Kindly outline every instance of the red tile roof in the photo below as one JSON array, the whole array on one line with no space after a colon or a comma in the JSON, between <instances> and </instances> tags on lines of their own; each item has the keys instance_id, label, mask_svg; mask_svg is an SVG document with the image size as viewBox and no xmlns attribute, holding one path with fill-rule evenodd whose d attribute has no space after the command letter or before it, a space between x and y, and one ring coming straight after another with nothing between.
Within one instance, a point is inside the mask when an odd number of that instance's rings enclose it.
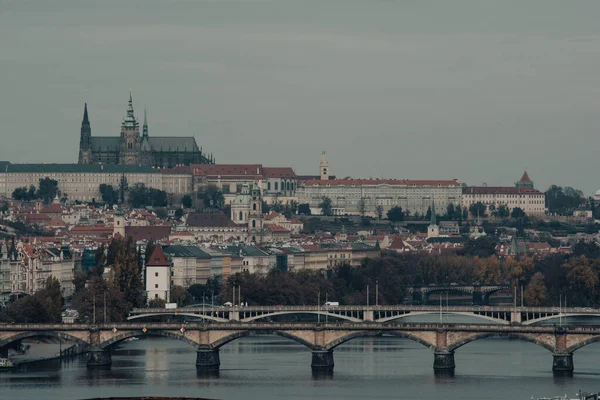
<instances>
[{"instance_id":1,"label":"red tile roof","mask_svg":"<svg viewBox=\"0 0 600 400\"><path fill-rule=\"evenodd\" d=\"M209 213L192 213L188 215L186 223L187 226L198 227L238 227L228 216L221 212L211 212Z\"/></svg>"},{"instance_id":2,"label":"red tile roof","mask_svg":"<svg viewBox=\"0 0 600 400\"><path fill-rule=\"evenodd\" d=\"M307 186L362 186L389 185L412 186L430 186L457 187L462 185L456 180L407 180L385 179L336 179L334 180L307 180L302 182Z\"/></svg>"},{"instance_id":3,"label":"red tile roof","mask_svg":"<svg viewBox=\"0 0 600 400\"><path fill-rule=\"evenodd\" d=\"M289 230L279 225L273 224L268 224L270 225L266 225L266 229L271 232L279 232L283 233L286 232L290 232Z\"/></svg>"},{"instance_id":4,"label":"red tile roof","mask_svg":"<svg viewBox=\"0 0 600 400\"><path fill-rule=\"evenodd\" d=\"M527 171L524 171L524 172L520 180L520 182L531 182L531 180L529 176L528 175Z\"/></svg>"},{"instance_id":5,"label":"red tile roof","mask_svg":"<svg viewBox=\"0 0 600 400\"><path fill-rule=\"evenodd\" d=\"M147 262L146 266L167 266L167 267L171 265L167 260L163 251L161 245L157 244L152 254L149 259L148 264Z\"/></svg>"},{"instance_id":6,"label":"red tile roof","mask_svg":"<svg viewBox=\"0 0 600 400\"><path fill-rule=\"evenodd\" d=\"M194 176L229 176L233 175L238 176L247 176L249 177L262 176L262 166L259 164L195 164L191 166Z\"/></svg>"},{"instance_id":7,"label":"red tile roof","mask_svg":"<svg viewBox=\"0 0 600 400\"><path fill-rule=\"evenodd\" d=\"M147 241L151 240L156 241L167 239L171 233L171 226L126 226L125 229L126 236L131 237L134 242L146 240Z\"/></svg>"},{"instance_id":8,"label":"red tile roof","mask_svg":"<svg viewBox=\"0 0 600 400\"><path fill-rule=\"evenodd\" d=\"M541 195L542 193L536 189L523 187L519 188L510 186L504 187L482 186L470 186L463 189L463 194L525 194L530 195L537 194Z\"/></svg>"},{"instance_id":9,"label":"red tile roof","mask_svg":"<svg viewBox=\"0 0 600 400\"><path fill-rule=\"evenodd\" d=\"M263 176L266 178L295 178L297 177L295 173L292 168L288 167L263 167Z\"/></svg>"},{"instance_id":10,"label":"red tile roof","mask_svg":"<svg viewBox=\"0 0 600 400\"><path fill-rule=\"evenodd\" d=\"M279 213L271 210L269 213L264 216L264 220L268 221L278 217L283 216Z\"/></svg>"}]
</instances>

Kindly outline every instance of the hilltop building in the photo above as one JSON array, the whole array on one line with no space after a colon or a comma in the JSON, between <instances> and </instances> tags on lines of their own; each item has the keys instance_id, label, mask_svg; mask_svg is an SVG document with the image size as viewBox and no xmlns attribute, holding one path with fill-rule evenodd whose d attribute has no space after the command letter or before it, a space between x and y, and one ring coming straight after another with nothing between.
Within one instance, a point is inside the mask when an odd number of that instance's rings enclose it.
<instances>
[{"instance_id":1,"label":"hilltop building","mask_svg":"<svg viewBox=\"0 0 600 400\"><path fill-rule=\"evenodd\" d=\"M201 164L214 163L214 158L203 153L193 136L180 137L168 136L150 136L146 113L144 111L144 120L141 136L139 123L134 114L132 96L130 91L126 117L122 120L120 136L91 136L91 126L88 114L87 102L84 107L84 113L81 127L78 163L83 164L101 163L106 164L134 164L151 166L157 168L171 168L181 165Z\"/></svg>"},{"instance_id":2,"label":"hilltop building","mask_svg":"<svg viewBox=\"0 0 600 400\"><path fill-rule=\"evenodd\" d=\"M463 208L468 209L473 204L480 202L485 205L490 211L498 208L504 204L510 213L514 208L520 208L529 216L544 215L546 211L545 200L545 194L534 188L534 184L526 170L519 181L515 183L515 187L489 186L468 186L464 188L462 195L462 204Z\"/></svg>"}]
</instances>

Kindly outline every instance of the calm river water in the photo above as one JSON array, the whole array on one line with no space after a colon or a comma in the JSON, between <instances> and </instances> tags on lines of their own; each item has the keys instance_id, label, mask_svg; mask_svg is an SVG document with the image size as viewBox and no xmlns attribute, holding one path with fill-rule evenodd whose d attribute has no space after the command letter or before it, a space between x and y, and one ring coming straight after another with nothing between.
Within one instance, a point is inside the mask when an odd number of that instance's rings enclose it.
<instances>
[{"instance_id":1,"label":"calm river water","mask_svg":"<svg viewBox=\"0 0 600 400\"><path fill-rule=\"evenodd\" d=\"M567 394L572 395L578 390L600 390L600 344L592 344L575 353L575 373L573 377L554 377L551 371L552 356L547 350L528 342L498 338L476 341L456 350L456 374L452 377L435 377L432 368L433 357L430 350L410 340L390 337L356 339L339 346L335 352L335 371L332 377L313 377L310 367L311 355L306 348L290 340L274 336L256 336L239 339L224 346L221 351L221 370L218 376L198 376L195 367L195 350L182 342L164 338L150 338L124 343L114 350L112 369L105 371L88 371L84 360L46 362L27 366L27 370L0 373L1 399L17 400L22 399L67 400L108 396L175 395L225 399L444 399L452 400L480 399L529 399L533 396Z\"/></svg>"}]
</instances>

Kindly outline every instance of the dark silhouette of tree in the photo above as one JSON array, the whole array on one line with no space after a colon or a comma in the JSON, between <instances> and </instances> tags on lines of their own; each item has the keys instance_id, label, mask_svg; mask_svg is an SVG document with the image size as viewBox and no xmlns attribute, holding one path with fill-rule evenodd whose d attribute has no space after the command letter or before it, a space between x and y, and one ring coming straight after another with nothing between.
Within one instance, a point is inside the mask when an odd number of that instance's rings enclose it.
<instances>
[{"instance_id":1,"label":"dark silhouette of tree","mask_svg":"<svg viewBox=\"0 0 600 400\"><path fill-rule=\"evenodd\" d=\"M512 209L511 214L511 218L525 218L526 216L526 215L522 208L516 207Z\"/></svg>"},{"instance_id":2,"label":"dark silhouette of tree","mask_svg":"<svg viewBox=\"0 0 600 400\"><path fill-rule=\"evenodd\" d=\"M402 208L398 206L394 206L396 207L392 207L387 213L387 219L393 222L397 222L404 221L405 216Z\"/></svg>"},{"instance_id":3,"label":"dark silhouette of tree","mask_svg":"<svg viewBox=\"0 0 600 400\"><path fill-rule=\"evenodd\" d=\"M321 198L323 199L319 205L319 207L321 210L322 215L326 216L330 216L333 215L333 211L332 202L330 198L325 196Z\"/></svg>"},{"instance_id":4,"label":"dark silhouette of tree","mask_svg":"<svg viewBox=\"0 0 600 400\"><path fill-rule=\"evenodd\" d=\"M28 190L26 187L24 187L16 188L13 192L11 197L15 200L26 201L31 201L36 199L37 197L35 186L31 185Z\"/></svg>"},{"instance_id":5,"label":"dark silhouette of tree","mask_svg":"<svg viewBox=\"0 0 600 400\"><path fill-rule=\"evenodd\" d=\"M509 210L507 206L502 204L497 208L497 212L496 213L499 218L505 219L509 217Z\"/></svg>"},{"instance_id":6,"label":"dark silhouette of tree","mask_svg":"<svg viewBox=\"0 0 600 400\"><path fill-rule=\"evenodd\" d=\"M192 200L191 196L187 195L184 195L182 198L182 204L184 208L191 208L192 206Z\"/></svg>"},{"instance_id":7,"label":"dark silhouette of tree","mask_svg":"<svg viewBox=\"0 0 600 400\"><path fill-rule=\"evenodd\" d=\"M579 207L584 201L583 193L579 190L569 187L563 188L552 184L545 193L546 205L550 213L562 215L572 215L574 210Z\"/></svg>"},{"instance_id":8,"label":"dark silhouette of tree","mask_svg":"<svg viewBox=\"0 0 600 400\"><path fill-rule=\"evenodd\" d=\"M310 206L308 203L303 203L305 204L299 204L297 210L298 214L303 215L311 215L311 211Z\"/></svg>"},{"instance_id":9,"label":"dark silhouette of tree","mask_svg":"<svg viewBox=\"0 0 600 400\"><path fill-rule=\"evenodd\" d=\"M210 185L201 187L198 191L197 197L201 202L201 206L205 209L222 209L224 205L225 201L222 191L215 185Z\"/></svg>"},{"instance_id":10,"label":"dark silhouette of tree","mask_svg":"<svg viewBox=\"0 0 600 400\"><path fill-rule=\"evenodd\" d=\"M99 184L99 190L102 197L102 201L110 206L119 203L120 192L111 185L105 184Z\"/></svg>"},{"instance_id":11,"label":"dark silhouette of tree","mask_svg":"<svg viewBox=\"0 0 600 400\"><path fill-rule=\"evenodd\" d=\"M470 205L469 210L469 211L473 218L478 218L476 217L484 218L488 215L486 213L487 207L481 202L477 202L475 203Z\"/></svg>"},{"instance_id":12,"label":"dark silhouette of tree","mask_svg":"<svg viewBox=\"0 0 600 400\"><path fill-rule=\"evenodd\" d=\"M58 182L55 180L47 177L39 179L39 187L37 195L44 203L48 204L52 202L58 193Z\"/></svg>"},{"instance_id":13,"label":"dark silhouette of tree","mask_svg":"<svg viewBox=\"0 0 600 400\"><path fill-rule=\"evenodd\" d=\"M478 238L471 238L465 243L464 250L465 255L481 257L490 257L496 253L495 246L496 248L496 243L493 239L488 236L482 236Z\"/></svg>"}]
</instances>

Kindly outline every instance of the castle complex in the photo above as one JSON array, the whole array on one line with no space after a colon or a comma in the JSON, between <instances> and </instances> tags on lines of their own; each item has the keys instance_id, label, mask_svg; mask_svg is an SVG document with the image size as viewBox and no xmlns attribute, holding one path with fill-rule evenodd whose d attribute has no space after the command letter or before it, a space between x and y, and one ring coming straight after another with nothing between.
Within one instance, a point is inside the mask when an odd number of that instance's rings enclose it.
<instances>
[{"instance_id":1,"label":"castle complex","mask_svg":"<svg viewBox=\"0 0 600 400\"><path fill-rule=\"evenodd\" d=\"M146 113L144 113L144 121L141 136L140 134L139 123L134 114L132 96L130 90L129 101L126 116L122 122L120 136L92 136L87 107L85 103L84 114L81 129L78 164L85 164L101 163L106 164L134 164L151 166L157 168L171 168L182 165L201 164L210 164L215 163L212 155L208 156L204 154L197 144L194 137L150 136L147 122Z\"/></svg>"}]
</instances>

